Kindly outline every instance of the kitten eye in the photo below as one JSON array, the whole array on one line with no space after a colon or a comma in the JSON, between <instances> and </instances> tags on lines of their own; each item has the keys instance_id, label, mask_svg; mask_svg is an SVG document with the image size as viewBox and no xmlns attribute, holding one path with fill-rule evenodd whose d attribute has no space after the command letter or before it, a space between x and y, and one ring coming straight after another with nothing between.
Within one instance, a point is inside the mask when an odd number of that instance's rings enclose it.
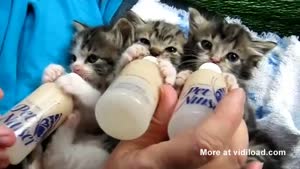
<instances>
[{"instance_id":1,"label":"kitten eye","mask_svg":"<svg viewBox=\"0 0 300 169\"><path fill-rule=\"evenodd\" d=\"M72 61L74 62L78 59L77 58L73 53L71 56Z\"/></svg>"},{"instance_id":2,"label":"kitten eye","mask_svg":"<svg viewBox=\"0 0 300 169\"><path fill-rule=\"evenodd\" d=\"M174 47L167 47L165 50L168 52L173 53L177 52L177 49Z\"/></svg>"},{"instance_id":3,"label":"kitten eye","mask_svg":"<svg viewBox=\"0 0 300 169\"><path fill-rule=\"evenodd\" d=\"M203 40L202 42L201 40L201 46L206 50L211 50L213 45L212 44L211 42L207 40Z\"/></svg>"},{"instance_id":4,"label":"kitten eye","mask_svg":"<svg viewBox=\"0 0 300 169\"><path fill-rule=\"evenodd\" d=\"M230 62L235 62L239 60L239 56L235 53L231 52L227 54L226 57Z\"/></svg>"},{"instance_id":5,"label":"kitten eye","mask_svg":"<svg viewBox=\"0 0 300 169\"><path fill-rule=\"evenodd\" d=\"M150 41L149 40L145 38L141 38L139 41L144 44L147 45L151 46L150 45Z\"/></svg>"},{"instance_id":6,"label":"kitten eye","mask_svg":"<svg viewBox=\"0 0 300 169\"><path fill-rule=\"evenodd\" d=\"M88 56L87 61L87 62L91 63L95 63L98 59L98 57L96 55L92 54Z\"/></svg>"}]
</instances>

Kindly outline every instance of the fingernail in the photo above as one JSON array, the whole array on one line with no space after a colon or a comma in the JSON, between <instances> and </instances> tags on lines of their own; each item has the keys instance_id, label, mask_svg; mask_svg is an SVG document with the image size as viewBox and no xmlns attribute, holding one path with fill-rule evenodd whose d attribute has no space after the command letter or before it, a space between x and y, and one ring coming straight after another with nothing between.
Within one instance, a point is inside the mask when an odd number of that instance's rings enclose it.
<instances>
[{"instance_id":1,"label":"fingernail","mask_svg":"<svg viewBox=\"0 0 300 169\"><path fill-rule=\"evenodd\" d=\"M262 169L263 167L263 163L259 162L256 164L256 168L258 169Z\"/></svg>"},{"instance_id":2,"label":"fingernail","mask_svg":"<svg viewBox=\"0 0 300 169\"><path fill-rule=\"evenodd\" d=\"M252 162L248 165L247 169L262 169L263 167L263 163L262 162L254 161L256 162Z\"/></svg>"},{"instance_id":3,"label":"fingernail","mask_svg":"<svg viewBox=\"0 0 300 169\"><path fill-rule=\"evenodd\" d=\"M0 146L11 146L9 145L13 144L13 139L11 135L7 136L1 136L0 141Z\"/></svg>"},{"instance_id":4,"label":"fingernail","mask_svg":"<svg viewBox=\"0 0 300 169\"><path fill-rule=\"evenodd\" d=\"M14 132L10 129L4 126L0 126L0 137L5 136L12 135L10 134Z\"/></svg>"}]
</instances>

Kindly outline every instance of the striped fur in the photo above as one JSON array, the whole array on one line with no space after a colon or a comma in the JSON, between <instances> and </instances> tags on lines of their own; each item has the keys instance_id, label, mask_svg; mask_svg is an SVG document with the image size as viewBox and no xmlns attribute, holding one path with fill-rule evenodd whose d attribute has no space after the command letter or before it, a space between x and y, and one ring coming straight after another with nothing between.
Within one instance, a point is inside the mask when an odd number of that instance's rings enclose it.
<instances>
[{"instance_id":1,"label":"striped fur","mask_svg":"<svg viewBox=\"0 0 300 169\"><path fill-rule=\"evenodd\" d=\"M180 67L181 70L189 69L193 71L197 69L202 64L206 62L214 62L219 65L223 72L231 73L235 75L238 79L240 86L247 90L247 80L251 80L253 70L257 65L261 59L266 54L276 46L276 44L272 42L256 41L251 38L250 34L239 25L226 23L223 19L212 18L208 20L208 17L201 14L196 10L192 8L189 9L190 15L190 30L188 42L185 48L184 55ZM263 150L269 151L270 150L284 150L288 153L292 150L285 145L287 143L294 143L298 140L293 135L289 135L287 139L282 141L282 142L275 140L270 136L256 127L256 122L254 112L247 102L245 109L245 118L249 132L249 149L254 151L258 150L262 151ZM249 157L249 161L254 160L258 160L264 162L264 169L281 169L283 160L284 157L272 156L259 156L255 155Z\"/></svg>"},{"instance_id":2,"label":"striped fur","mask_svg":"<svg viewBox=\"0 0 300 169\"><path fill-rule=\"evenodd\" d=\"M179 28L177 25L170 24L164 21L144 21L132 12L128 12L127 18L132 22L135 27L135 42L143 45L149 49L151 55L156 56L163 58L169 59L176 68L179 64L184 51L184 46L187 40L184 36L183 32ZM149 42L145 44L145 40ZM173 47L173 52L171 51Z\"/></svg>"}]
</instances>

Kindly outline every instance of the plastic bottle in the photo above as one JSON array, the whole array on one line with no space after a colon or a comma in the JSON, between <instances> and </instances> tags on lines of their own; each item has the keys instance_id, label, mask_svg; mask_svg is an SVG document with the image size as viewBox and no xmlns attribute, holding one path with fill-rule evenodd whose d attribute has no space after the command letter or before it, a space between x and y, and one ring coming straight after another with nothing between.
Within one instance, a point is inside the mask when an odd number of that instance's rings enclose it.
<instances>
[{"instance_id":1,"label":"plastic bottle","mask_svg":"<svg viewBox=\"0 0 300 169\"><path fill-rule=\"evenodd\" d=\"M210 63L206 63L201 65L199 69L190 76L187 80L183 88L178 102L176 106L175 112L172 117L169 123L168 130L168 134L170 138L174 137L178 134L190 128L194 127L198 124L211 113L213 112L218 102L222 99L226 92L226 83L224 79L220 68L216 64Z\"/></svg>"},{"instance_id":2,"label":"plastic bottle","mask_svg":"<svg viewBox=\"0 0 300 169\"><path fill-rule=\"evenodd\" d=\"M157 62L155 57L148 56L142 59L135 60L130 63L124 68L119 76L111 85L101 97L97 103L95 108L97 122L104 132L113 137L122 140L131 140L140 137L148 128L153 115L158 103L160 88L163 82Z\"/></svg>"},{"instance_id":3,"label":"plastic bottle","mask_svg":"<svg viewBox=\"0 0 300 169\"><path fill-rule=\"evenodd\" d=\"M72 111L73 107L73 102L71 96L67 95L54 83L45 83L37 89L30 95L16 105L8 112L0 118L0 125L5 125L9 128L13 129L15 135L17 139L15 144L4 151L9 158L10 162L14 165L20 163L36 146L40 142L57 128L66 118Z\"/></svg>"}]
</instances>

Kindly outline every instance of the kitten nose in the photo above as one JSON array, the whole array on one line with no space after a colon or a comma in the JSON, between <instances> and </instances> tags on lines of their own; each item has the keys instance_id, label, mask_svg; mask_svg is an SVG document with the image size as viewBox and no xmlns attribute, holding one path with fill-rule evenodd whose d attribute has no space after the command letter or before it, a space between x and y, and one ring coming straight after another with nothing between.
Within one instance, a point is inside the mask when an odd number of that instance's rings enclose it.
<instances>
[{"instance_id":1,"label":"kitten nose","mask_svg":"<svg viewBox=\"0 0 300 169\"><path fill-rule=\"evenodd\" d=\"M210 58L211 62L216 63L220 63L221 59L220 57L212 57Z\"/></svg>"},{"instance_id":2,"label":"kitten nose","mask_svg":"<svg viewBox=\"0 0 300 169\"><path fill-rule=\"evenodd\" d=\"M80 73L81 68L80 67L79 65L75 65L74 67L73 65L73 72L76 73Z\"/></svg>"},{"instance_id":3,"label":"kitten nose","mask_svg":"<svg viewBox=\"0 0 300 169\"><path fill-rule=\"evenodd\" d=\"M150 48L150 54L153 56L158 56L162 53L161 52L159 49L155 48Z\"/></svg>"}]
</instances>

